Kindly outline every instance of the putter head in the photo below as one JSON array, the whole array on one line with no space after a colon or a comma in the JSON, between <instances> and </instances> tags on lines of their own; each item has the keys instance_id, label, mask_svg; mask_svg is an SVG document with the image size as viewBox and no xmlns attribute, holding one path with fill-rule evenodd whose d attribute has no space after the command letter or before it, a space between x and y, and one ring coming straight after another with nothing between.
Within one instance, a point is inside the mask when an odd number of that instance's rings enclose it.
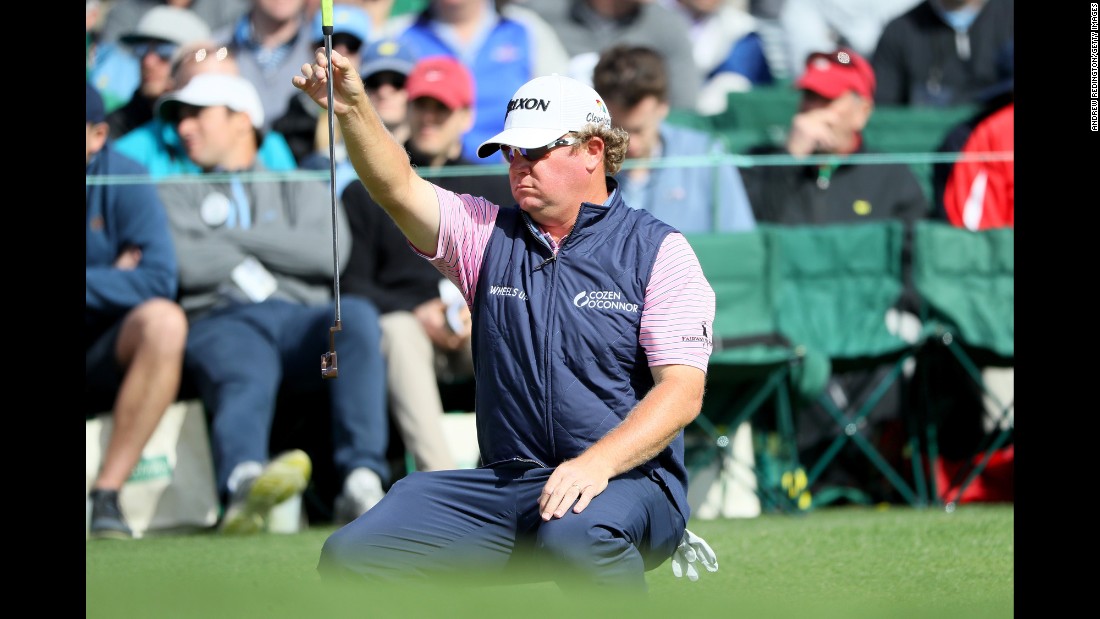
<instances>
[{"instance_id":1,"label":"putter head","mask_svg":"<svg viewBox=\"0 0 1100 619\"><path fill-rule=\"evenodd\" d=\"M324 379L338 378L337 353L334 351L323 353L321 363L321 372L323 380Z\"/></svg>"}]
</instances>

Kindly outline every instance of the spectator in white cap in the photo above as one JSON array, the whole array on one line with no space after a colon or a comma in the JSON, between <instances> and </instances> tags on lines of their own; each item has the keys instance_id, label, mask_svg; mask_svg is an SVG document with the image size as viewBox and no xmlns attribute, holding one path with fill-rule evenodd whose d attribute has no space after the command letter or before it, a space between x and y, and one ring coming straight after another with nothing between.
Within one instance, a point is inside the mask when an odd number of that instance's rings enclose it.
<instances>
[{"instance_id":1,"label":"spectator in white cap","mask_svg":"<svg viewBox=\"0 0 1100 619\"><path fill-rule=\"evenodd\" d=\"M319 52L292 82L321 105L332 105L360 182L403 232L410 246L458 287L471 311L477 430L481 467L427 472L404 476L376 506L326 539L318 565L323 577L360 579L372 584L422 580L425 576L458 575L494 582L528 564L539 568L522 576L554 581L566 590L590 585L614 591L646 591L645 573L673 557L673 573L699 578L692 561L716 571L718 562L708 544L685 529L689 516L683 430L700 412L712 342L715 295L684 235L646 211L628 207L614 178L625 157L629 135L613 125L602 95L577 80L557 75L537 77L523 84L499 109L505 128L478 146L478 156L507 162L513 204L497 205L482 197L452 192L422 178L380 120L351 61L333 52L331 75L325 55Z\"/></svg>"},{"instance_id":2,"label":"spectator in white cap","mask_svg":"<svg viewBox=\"0 0 1100 619\"><path fill-rule=\"evenodd\" d=\"M386 453L389 435L379 319L375 306L365 299L345 298L338 313L332 296L335 274L346 267L351 247L343 242L334 256L333 235L346 240L350 234L342 206L332 205L327 184L283 178L246 181L248 176L270 172L258 157L257 141L266 115L254 86L241 76L209 73L195 76L185 87L163 98L158 113L175 124L187 156L204 171L201 181L159 184L179 260L179 300L190 322L183 372L192 379L211 418L211 442L218 490L226 508L219 526L224 533L245 534L264 531L271 508L304 491L312 473L312 460L299 443L281 457L269 458L272 426L279 389L308 394L327 391L332 433L332 452L323 454L345 487L336 500L341 512L354 519L377 503L390 474ZM342 328L335 338L340 360L338 380L321 381L317 361L330 350L331 325L342 313Z\"/></svg>"},{"instance_id":3,"label":"spectator in white cap","mask_svg":"<svg viewBox=\"0 0 1100 619\"><path fill-rule=\"evenodd\" d=\"M176 126L188 156L206 173L216 169L239 170L250 168L255 162L255 154L262 141L261 129L264 119L264 111L256 90L248 80L236 75L210 73L194 76L186 86L163 97L157 104L160 116Z\"/></svg>"},{"instance_id":4,"label":"spectator in white cap","mask_svg":"<svg viewBox=\"0 0 1100 619\"><path fill-rule=\"evenodd\" d=\"M171 61L180 47L191 42L208 39L211 35L210 29L204 21L188 9L171 6L156 6L145 13L134 30L123 35L120 42L128 45L140 63L140 83L126 104L112 112L107 119L112 139L116 139L153 118L154 106L157 99L172 88Z\"/></svg>"}]
</instances>

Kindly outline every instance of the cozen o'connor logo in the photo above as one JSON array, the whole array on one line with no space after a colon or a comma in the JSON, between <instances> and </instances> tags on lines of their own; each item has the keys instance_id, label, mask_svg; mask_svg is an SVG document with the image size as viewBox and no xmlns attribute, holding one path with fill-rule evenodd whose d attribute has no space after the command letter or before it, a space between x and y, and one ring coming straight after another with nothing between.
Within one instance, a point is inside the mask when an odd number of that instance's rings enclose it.
<instances>
[{"instance_id":1,"label":"cozen o'connor logo","mask_svg":"<svg viewBox=\"0 0 1100 619\"><path fill-rule=\"evenodd\" d=\"M631 302L622 300L622 293L615 291L582 291L574 297L573 302L576 307L589 309L622 311L636 313L639 311L639 305Z\"/></svg>"}]
</instances>

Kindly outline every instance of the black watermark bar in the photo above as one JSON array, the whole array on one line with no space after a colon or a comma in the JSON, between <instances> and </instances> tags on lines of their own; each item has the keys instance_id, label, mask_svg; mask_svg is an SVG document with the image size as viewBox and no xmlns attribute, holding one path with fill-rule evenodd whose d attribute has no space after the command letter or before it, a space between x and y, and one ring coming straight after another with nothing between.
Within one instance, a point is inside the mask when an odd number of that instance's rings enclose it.
<instances>
[{"instance_id":1,"label":"black watermark bar","mask_svg":"<svg viewBox=\"0 0 1100 619\"><path fill-rule=\"evenodd\" d=\"M1100 89L1098 89L1098 77L1100 77L1100 7L1097 2L1090 2L1090 127L1093 132L1100 130Z\"/></svg>"}]
</instances>

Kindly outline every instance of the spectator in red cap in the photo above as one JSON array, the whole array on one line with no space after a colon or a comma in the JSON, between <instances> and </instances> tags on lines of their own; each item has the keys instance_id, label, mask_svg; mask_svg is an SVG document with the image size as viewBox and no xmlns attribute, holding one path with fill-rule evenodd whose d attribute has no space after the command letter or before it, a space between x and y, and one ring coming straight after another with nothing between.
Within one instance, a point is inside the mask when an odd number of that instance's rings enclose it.
<instances>
[{"instance_id":1,"label":"spectator in red cap","mask_svg":"<svg viewBox=\"0 0 1100 619\"><path fill-rule=\"evenodd\" d=\"M793 118L787 142L788 151L796 157L817 153L850 154L860 147L860 134L872 114L875 77L868 62L852 50L841 48L833 52L812 53L807 59L805 69L795 86L803 91L798 114Z\"/></svg>"},{"instance_id":2,"label":"spectator in red cap","mask_svg":"<svg viewBox=\"0 0 1100 619\"><path fill-rule=\"evenodd\" d=\"M474 120L474 83L470 72L459 62L451 57L436 56L423 59L415 66L407 81L406 89L411 112L410 123L410 140L406 147L430 157L429 165L436 166L461 156L461 137L472 128Z\"/></svg>"},{"instance_id":3,"label":"spectator in red cap","mask_svg":"<svg viewBox=\"0 0 1100 619\"><path fill-rule=\"evenodd\" d=\"M785 145L766 145L749 149L748 154L785 154L809 161L804 165L756 165L742 169L742 175L757 222L795 225L849 223L896 218L909 224L929 215L929 201L910 166L901 163L867 164L808 158L813 155L848 155L870 153L861 134L873 112L876 78L869 62L852 50L844 48L809 54L803 74L794 84L802 93L799 107L791 122ZM836 429L825 410L815 403L800 411L799 449L801 461L814 461L835 438ZM812 490L816 495L826 487L846 486L860 488L874 488L872 473L852 443L848 444ZM899 421L902 394L899 383L894 383L867 417L868 423L861 431L870 440L883 435L884 426ZM830 379L830 392L852 403L861 400L865 384L878 384L870 378L882 370L836 372ZM905 310L916 311L915 293L908 289L901 305Z\"/></svg>"},{"instance_id":4,"label":"spectator in red cap","mask_svg":"<svg viewBox=\"0 0 1100 619\"><path fill-rule=\"evenodd\" d=\"M899 218L908 222L928 216L928 201L911 169L906 164L863 165L814 161L805 166L757 165L741 171L757 221L787 224L816 224L863 221L870 219ZM785 145L768 144L750 148L748 154L788 154L799 159L815 155L848 155L867 152L861 134L873 112L876 78L869 62L849 48L842 47L829 52L816 52L808 55L804 72L794 85L802 94L798 110L792 118Z\"/></svg>"}]
</instances>

